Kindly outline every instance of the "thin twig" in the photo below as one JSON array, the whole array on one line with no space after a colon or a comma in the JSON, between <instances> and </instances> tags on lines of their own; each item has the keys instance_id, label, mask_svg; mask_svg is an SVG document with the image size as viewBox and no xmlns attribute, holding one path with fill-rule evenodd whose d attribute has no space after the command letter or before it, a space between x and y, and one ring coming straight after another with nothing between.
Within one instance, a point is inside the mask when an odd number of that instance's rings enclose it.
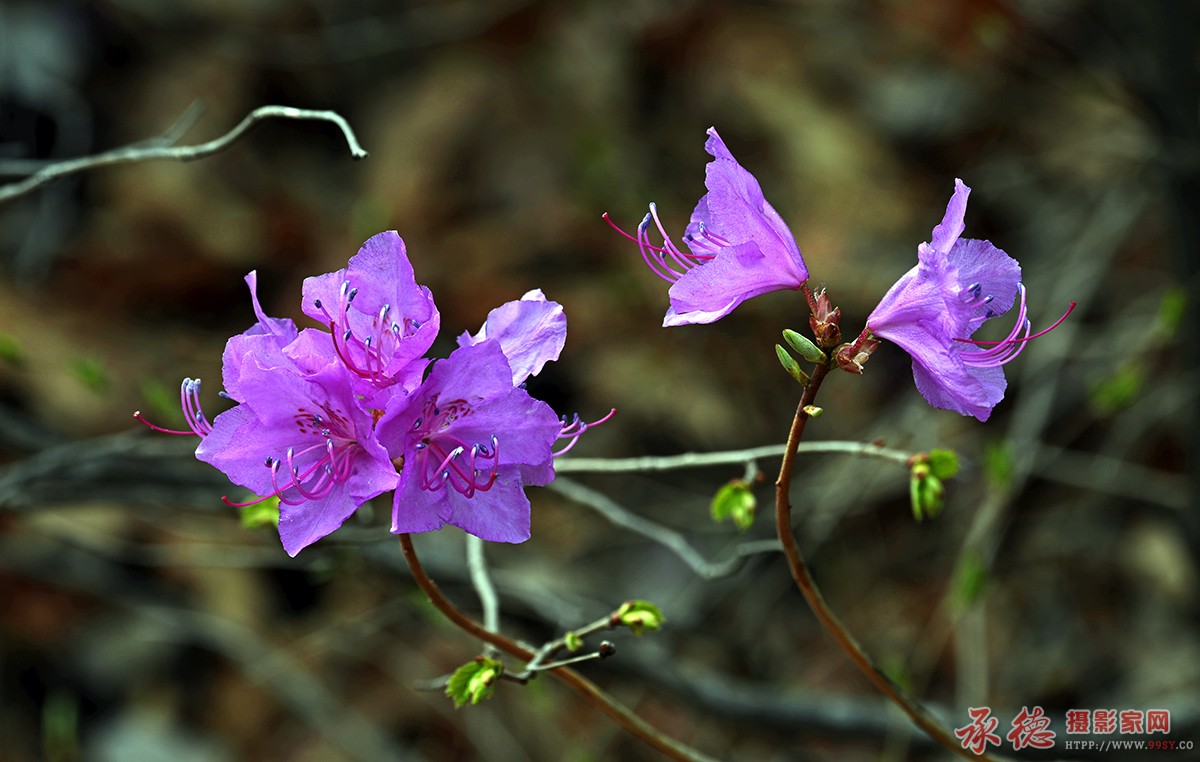
<instances>
[{"instance_id":1,"label":"thin twig","mask_svg":"<svg viewBox=\"0 0 1200 762\"><path fill-rule=\"evenodd\" d=\"M190 161L207 157L225 149L261 120L273 118L328 121L339 127L355 160L368 155L359 143L353 130L342 116L330 110L312 110L270 105L257 108L251 112L234 128L222 136L201 144L190 146L180 146L149 144L145 141L91 156L55 162L41 169L23 180L0 187L0 203L16 198L56 179L100 167L162 159ZM178 122L167 133L168 138L178 131ZM181 121L188 119L186 113Z\"/></svg>"},{"instance_id":2,"label":"thin twig","mask_svg":"<svg viewBox=\"0 0 1200 762\"><path fill-rule=\"evenodd\" d=\"M471 534L466 534L466 541L468 567L472 583L480 599L483 616L483 624L488 630L499 632L499 608L497 594L487 569L483 540ZM486 655L494 656L494 647L489 644L485 644Z\"/></svg>"},{"instance_id":3,"label":"thin twig","mask_svg":"<svg viewBox=\"0 0 1200 762\"><path fill-rule=\"evenodd\" d=\"M693 547L681 533L651 521L631 512L619 505L602 493L562 476L558 476L546 487L597 511L612 523L649 539L669 549L677 556L698 576L708 581L728 576L739 568L746 557L759 553L780 551L780 545L775 541L759 541L747 542L737 546L727 559L715 562L707 560Z\"/></svg>"},{"instance_id":4,"label":"thin twig","mask_svg":"<svg viewBox=\"0 0 1200 762\"><path fill-rule=\"evenodd\" d=\"M662 733L574 670L560 666L547 672L569 686L590 703L638 738L672 759L682 762L713 762L712 758ZM416 582L426 594L431 603L453 623L465 632L483 642L492 644L502 651L527 662L534 658L534 652L509 638L486 628L463 613L441 592L437 585L425 572L415 552L410 535L400 533L399 538L405 558Z\"/></svg>"},{"instance_id":5,"label":"thin twig","mask_svg":"<svg viewBox=\"0 0 1200 762\"><path fill-rule=\"evenodd\" d=\"M624 458L563 458L555 462L555 473L605 473L648 472L731 464L744 464L765 458L782 457L786 451L786 445L769 445L750 449L704 453L685 453L673 456ZM872 444L848 441L828 441L802 444L798 445L798 451L805 453L840 453L881 458L903 464L911 457L912 453Z\"/></svg>"},{"instance_id":6,"label":"thin twig","mask_svg":"<svg viewBox=\"0 0 1200 762\"><path fill-rule=\"evenodd\" d=\"M614 628L618 623L614 612L578 629L573 630L554 640L548 642L538 649L533 659L528 662L524 670L517 677L521 679L527 679L534 673L548 668L545 664L546 660L551 658L568 645L568 638L572 635L579 640L601 631Z\"/></svg>"},{"instance_id":7,"label":"thin twig","mask_svg":"<svg viewBox=\"0 0 1200 762\"><path fill-rule=\"evenodd\" d=\"M776 483L776 517L777 531L794 580L817 618L860 671L886 696L902 709L919 728L944 747L968 759L995 760L987 754L976 755L968 750L924 707L914 698L910 696L879 668L829 607L809 570L796 542L791 525L791 508L789 495L796 452L810 415L804 410L812 404L821 385L829 371L829 366L817 364L805 387L790 429L784 456Z\"/></svg>"}]
</instances>

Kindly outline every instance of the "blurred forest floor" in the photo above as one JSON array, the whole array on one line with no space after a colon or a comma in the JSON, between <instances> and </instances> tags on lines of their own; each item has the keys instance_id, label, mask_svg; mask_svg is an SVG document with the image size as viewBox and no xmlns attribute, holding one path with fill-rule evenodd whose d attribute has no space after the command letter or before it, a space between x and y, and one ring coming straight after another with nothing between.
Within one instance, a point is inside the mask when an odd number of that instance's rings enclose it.
<instances>
[{"instance_id":1,"label":"blurred forest floor","mask_svg":"<svg viewBox=\"0 0 1200 762\"><path fill-rule=\"evenodd\" d=\"M560 412L618 416L583 439L573 455L621 457L782 444L798 395L772 353L782 327L804 328L808 310L792 291L757 298L714 326L660 329L667 289L599 218L604 211L631 230L653 200L676 232L703 191L705 129L714 125L793 230L815 280L827 285L851 337L939 220L958 176L973 187L966 235L991 240L1021 261L1034 327L1047 325L1076 299L1076 314L1008 367L1009 392L987 424L929 407L914 389L907 355L885 343L861 378L831 378L807 437L955 449L966 463L937 521L913 522L903 468L838 454L801 457L794 492L798 535L830 602L871 654L958 727L970 706L992 706L1004 732L1021 706L1043 706L1061 740L1066 709L1170 708L1173 739L1200 742L1200 516L1197 512L1196 302L1200 253L1199 10L1195 4L1008 0L829 2L379 2L4 0L0 5L0 162L76 157L158 136L199 100L205 112L181 143L210 140L265 103L337 111L351 122L370 157L355 163L332 124L265 121L223 153L194 163L154 162L80 174L0 206L0 752L2 760L648 760L660 758L550 680L502 686L486 705L463 709L420 685L473 658L479 646L440 619L415 587L387 525L387 500L364 508L339 532L289 560L271 529L246 530L218 498L231 489L222 475L190 458L191 443L151 434L129 417L138 408L160 422L181 424L174 389L184 375L206 380L205 404L216 414L222 344L254 320L242 277L255 268L267 313L300 319L300 281L341 267L370 234L396 228L443 315L442 356L494 307L535 287L565 305L570 331L563 356L529 385ZM669 617L664 632L617 639L618 656L581 669L654 724L717 757L742 760L942 760L857 673L812 617L776 554L757 554L720 579L703 580L669 551L551 490L532 489L534 537L522 546L488 546L507 632L536 643L603 615L628 597L654 600ZM709 500L741 467L573 479L682 534L711 560L774 534L767 516L743 535L708 518ZM415 538L434 577L468 612L477 610L457 529ZM767 506L777 461L764 461L758 500Z\"/></svg>"}]
</instances>

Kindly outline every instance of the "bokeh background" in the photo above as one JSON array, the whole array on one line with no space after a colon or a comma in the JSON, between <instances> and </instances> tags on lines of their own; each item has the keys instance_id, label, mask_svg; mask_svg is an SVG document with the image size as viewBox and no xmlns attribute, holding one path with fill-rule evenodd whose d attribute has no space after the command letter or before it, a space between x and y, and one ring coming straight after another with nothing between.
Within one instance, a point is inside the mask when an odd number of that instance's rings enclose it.
<instances>
[{"instance_id":1,"label":"bokeh background","mask_svg":"<svg viewBox=\"0 0 1200 762\"><path fill-rule=\"evenodd\" d=\"M551 680L503 685L486 705L459 710L426 683L478 654L478 645L439 619L416 589L386 526L388 503L365 507L337 534L289 560L270 529L246 529L219 500L228 482L189 456L193 442L152 434L129 417L138 408L163 424L180 424L175 390L183 375L206 379L205 405L215 415L222 343L253 320L242 276L256 268L267 312L298 318L301 279L339 268L369 234L396 228L443 315L442 354L493 307L535 287L564 304L571 328L564 356L529 385L561 412L620 413L577 446L579 456L661 455L782 443L798 394L773 352L781 327L805 328L807 309L795 292L758 297L715 326L660 329L667 289L599 215L633 229L652 199L677 230L703 191L705 129L714 125L794 231L815 282L827 285L851 336L938 222L957 176L973 187L966 234L992 240L1021 261L1035 325L1048 325L1075 299L1077 312L1008 367L1009 392L987 424L928 407L913 387L907 356L885 344L859 379L841 373L827 382L809 440L879 441L910 451L952 447L964 461L938 520L913 521L905 470L887 462L829 454L801 458L794 490L798 535L829 600L871 654L954 726L967 724L967 706L992 706L1004 735L1020 706L1043 706L1062 742L1067 708L1170 708L1173 740L1200 742L1200 632L1195 323L1200 184L1195 4L984 0L821 2L294 2L5 0L0 5L0 158L11 182L30 161L75 157L156 137L200 101L204 110L181 144L212 139L264 103L337 110L350 121L371 157L355 163L332 124L265 121L223 153L195 163L151 162L82 174L0 205L0 758L7 760L579 760L660 758ZM718 579L703 579L667 549L548 489L533 489L534 537L522 546L488 546L506 632L539 643L638 597L660 604L670 621L661 634L614 636L619 654L582 671L658 726L719 758L757 760L913 760L945 758L878 697L815 623L777 554L755 554ZM633 512L679 533L714 562L773 534L768 514L745 533L711 522L708 502L741 466L652 474L572 476ZM468 611L478 611L457 529L415 538L435 578ZM775 460L765 458L757 493L767 514Z\"/></svg>"}]
</instances>

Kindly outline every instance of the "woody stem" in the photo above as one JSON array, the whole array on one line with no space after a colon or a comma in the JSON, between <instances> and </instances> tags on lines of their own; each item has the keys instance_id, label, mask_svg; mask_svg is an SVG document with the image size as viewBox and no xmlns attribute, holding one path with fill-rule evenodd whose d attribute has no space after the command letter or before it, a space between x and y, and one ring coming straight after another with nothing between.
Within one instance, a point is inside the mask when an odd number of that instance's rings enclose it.
<instances>
[{"instance_id":1,"label":"woody stem","mask_svg":"<svg viewBox=\"0 0 1200 762\"><path fill-rule=\"evenodd\" d=\"M677 762L716 762L712 758L659 731L577 672L565 667L556 667L545 671L573 689L579 695L639 739ZM471 636L525 662L535 659L536 653L500 633L488 629L462 612L443 594L438 586L426 573L417 556L409 534L399 534L403 553L414 579L433 605L455 625Z\"/></svg>"},{"instance_id":2,"label":"woody stem","mask_svg":"<svg viewBox=\"0 0 1200 762\"><path fill-rule=\"evenodd\" d=\"M913 723L941 745L963 757L974 760L995 760L986 754L977 755L963 748L956 738L914 698L910 696L879 668L829 607L809 570L793 535L789 492L797 449L810 416L805 410L812 405L830 366L817 364L804 389L790 429L787 443L776 484L776 529L795 582L817 618L853 663L875 687L909 716Z\"/></svg>"}]
</instances>

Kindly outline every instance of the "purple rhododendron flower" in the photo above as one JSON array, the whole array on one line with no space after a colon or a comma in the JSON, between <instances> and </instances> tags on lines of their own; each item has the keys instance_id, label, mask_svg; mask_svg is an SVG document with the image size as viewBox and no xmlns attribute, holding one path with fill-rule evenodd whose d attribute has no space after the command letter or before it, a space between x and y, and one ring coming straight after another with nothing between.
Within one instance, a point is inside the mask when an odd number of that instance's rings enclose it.
<instances>
[{"instance_id":1,"label":"purple rhododendron flower","mask_svg":"<svg viewBox=\"0 0 1200 762\"><path fill-rule=\"evenodd\" d=\"M725 316L745 300L771 291L800 288L808 278L808 271L792 234L775 209L766 201L757 180L735 160L714 128L709 128L705 149L715 158L707 165L705 185L708 191L699 201L682 238L688 251L681 250L666 233L653 203L634 237L648 266L656 275L672 283L669 293L671 305L664 319L664 326L711 323ZM662 246L651 245L648 235L652 223L663 240Z\"/></svg>"},{"instance_id":2,"label":"purple rhododendron flower","mask_svg":"<svg viewBox=\"0 0 1200 762\"><path fill-rule=\"evenodd\" d=\"M257 296L257 271L252 271L244 277L250 291L252 306L257 322L244 332L227 340L222 358L223 370L224 396L238 402L245 401L239 383L242 359L249 356L258 357L260 361L270 365L286 363L284 353L286 348L295 341L299 333L293 321L286 318L273 318L266 315ZM328 358L320 366L328 364Z\"/></svg>"},{"instance_id":3,"label":"purple rhododendron flower","mask_svg":"<svg viewBox=\"0 0 1200 762\"><path fill-rule=\"evenodd\" d=\"M408 399L408 404L391 408L379 421L376 435L402 469L394 500L392 533L431 532L449 523L487 541L520 542L530 537L530 504L523 490L524 485L543 485L554 479L552 448L560 433L562 424L550 407L513 384L513 373L498 341L491 339L455 350L447 359L435 362L427 379Z\"/></svg>"},{"instance_id":4,"label":"purple rhododendron flower","mask_svg":"<svg viewBox=\"0 0 1200 762\"><path fill-rule=\"evenodd\" d=\"M475 345L490 339L497 341L513 372L513 386L520 386L531 376L537 375L548 361L557 359L565 343L567 326L562 307L558 302L547 301L540 288L525 293L520 300L508 302L490 312L483 327L475 335L465 332L457 339L460 347ZM617 412L613 408L606 416L591 422L586 422L578 415L560 418L561 426L559 438L569 440L566 445L553 453L556 457L570 451L586 431L609 420Z\"/></svg>"},{"instance_id":5,"label":"purple rhododendron flower","mask_svg":"<svg viewBox=\"0 0 1200 762\"><path fill-rule=\"evenodd\" d=\"M294 322L289 319L268 317L262 308L257 295L257 271L252 271L244 277L250 291L252 307L257 319L255 324L241 334L230 339L227 343L223 355L223 375L226 386L220 396L239 402L243 399L239 391L238 382L242 358L249 355L273 358L280 362L283 358L283 348L294 341L298 334ZM174 434L194 434L203 438L213 429L201 407L199 396L202 381L185 377L181 385L181 407L190 432L165 429L149 422L137 411L134 416L148 427L160 432Z\"/></svg>"},{"instance_id":6,"label":"purple rhododendron flower","mask_svg":"<svg viewBox=\"0 0 1200 762\"><path fill-rule=\"evenodd\" d=\"M941 223L933 229L930 242L918 246L918 264L893 285L867 319L869 335L894 342L911 354L916 387L931 405L986 421L995 405L1002 399L1007 385L1002 368L1021 352L1027 341L1057 327L1066 315L1048 329L1033 336L1026 314L1026 297L1018 262L986 240L961 239L970 188L959 179ZM1008 311L1019 297L1016 324L1006 339L996 342L973 342L969 337L987 320Z\"/></svg>"},{"instance_id":7,"label":"purple rhododendron flower","mask_svg":"<svg viewBox=\"0 0 1200 762\"><path fill-rule=\"evenodd\" d=\"M303 376L294 365L263 364L263 358L251 354L241 358L238 385L244 396L243 402L218 416L197 449L195 457L223 471L231 481L261 495L280 498L279 532L285 550L293 557L305 547L338 528L364 501L394 488L400 479L385 449L374 439L375 412L362 409L346 369L333 362L316 374Z\"/></svg>"},{"instance_id":8,"label":"purple rhododendron flower","mask_svg":"<svg viewBox=\"0 0 1200 762\"><path fill-rule=\"evenodd\" d=\"M333 348L348 371L361 380L360 391L370 397L369 387L377 389L398 385L407 391L419 383L426 364L422 357L436 338L440 324L440 317L428 288L418 285L402 239L394 230L372 236L350 260L347 267L336 272L305 279L303 286L304 313L329 327ZM314 342L324 341L320 337L312 336Z\"/></svg>"},{"instance_id":9,"label":"purple rhododendron flower","mask_svg":"<svg viewBox=\"0 0 1200 762\"><path fill-rule=\"evenodd\" d=\"M535 290L492 311L478 333L459 337L461 348L437 364L422 382L429 360L422 356L436 337L440 319L429 290L417 285L400 236L390 231L370 238L343 270L304 281L304 310L331 330L297 329L292 320L267 317L257 297L257 273L246 275L257 323L227 341L223 356L224 397L238 403L210 423L199 406L200 381L186 378L181 386L181 404L190 431L164 430L134 413L145 425L162 432L200 436L196 457L222 470L232 481L263 497L245 505L276 497L280 504L279 534L291 556L337 528L365 501L394 488L393 532L425 532L450 523L489 541L520 542L530 537L530 506L522 487L548 483L554 476L553 457L570 449L593 423L557 418L549 406L530 397L522 384L562 352L567 324L562 307ZM559 439L570 440L559 452L552 450Z\"/></svg>"},{"instance_id":10,"label":"purple rhododendron flower","mask_svg":"<svg viewBox=\"0 0 1200 762\"><path fill-rule=\"evenodd\" d=\"M298 331L293 321L287 318L273 318L266 315L257 296L257 271L250 271L244 279L250 291L253 310L258 321L241 335L246 336L263 334L272 336L280 347L288 345L297 337Z\"/></svg>"},{"instance_id":11,"label":"purple rhododendron flower","mask_svg":"<svg viewBox=\"0 0 1200 762\"><path fill-rule=\"evenodd\" d=\"M459 347L471 346L492 338L498 342L513 372L513 385L519 385L532 375L537 375L547 362L558 358L565 343L567 326L562 306L558 302L548 301L540 289L528 291L517 301L510 301L490 312L480 330L472 336L468 331L458 337Z\"/></svg>"}]
</instances>

